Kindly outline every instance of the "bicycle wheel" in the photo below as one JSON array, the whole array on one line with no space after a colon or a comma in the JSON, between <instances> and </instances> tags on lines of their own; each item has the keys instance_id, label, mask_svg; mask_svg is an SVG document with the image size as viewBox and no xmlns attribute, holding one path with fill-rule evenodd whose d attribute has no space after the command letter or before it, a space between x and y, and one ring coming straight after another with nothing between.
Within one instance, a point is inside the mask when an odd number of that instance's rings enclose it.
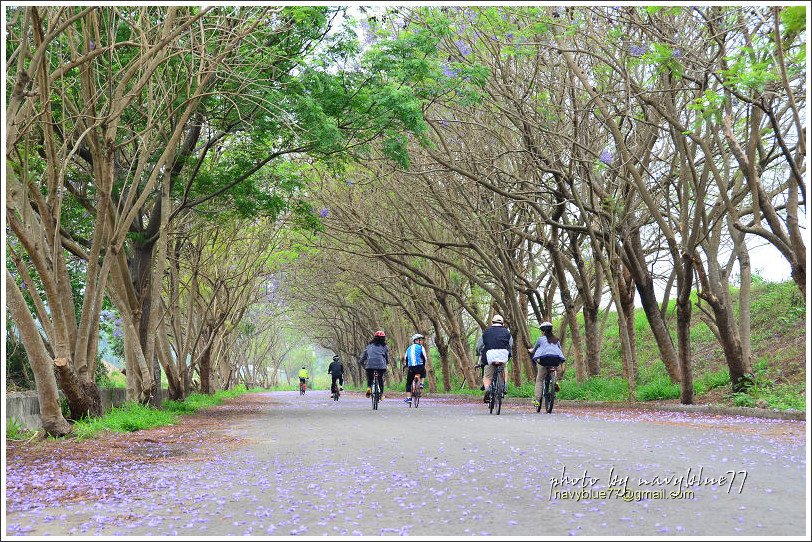
<instances>
[{"instance_id":1,"label":"bicycle wheel","mask_svg":"<svg viewBox=\"0 0 812 542\"><path fill-rule=\"evenodd\" d=\"M419 380L415 379L412 384L412 390L413 398L412 403L414 404L414 408L418 407L421 394Z\"/></svg>"},{"instance_id":2,"label":"bicycle wheel","mask_svg":"<svg viewBox=\"0 0 812 542\"><path fill-rule=\"evenodd\" d=\"M502 396L504 392L504 386L503 373L500 371L497 375L497 382L496 405L496 414L499 415L501 411L502 400Z\"/></svg>"},{"instance_id":3,"label":"bicycle wheel","mask_svg":"<svg viewBox=\"0 0 812 542\"><path fill-rule=\"evenodd\" d=\"M489 387L490 400L489 401L489 411L492 415L495 405L496 399L496 391L495 378L493 379Z\"/></svg>"},{"instance_id":4,"label":"bicycle wheel","mask_svg":"<svg viewBox=\"0 0 812 542\"><path fill-rule=\"evenodd\" d=\"M545 407L547 413L551 413L553 409L555 398L555 391L556 373L552 372L549 378L547 393L545 395Z\"/></svg>"},{"instance_id":5,"label":"bicycle wheel","mask_svg":"<svg viewBox=\"0 0 812 542\"><path fill-rule=\"evenodd\" d=\"M373 381L372 400L373 410L378 410L378 405L380 398L380 391L377 376L373 377Z\"/></svg>"}]
</instances>

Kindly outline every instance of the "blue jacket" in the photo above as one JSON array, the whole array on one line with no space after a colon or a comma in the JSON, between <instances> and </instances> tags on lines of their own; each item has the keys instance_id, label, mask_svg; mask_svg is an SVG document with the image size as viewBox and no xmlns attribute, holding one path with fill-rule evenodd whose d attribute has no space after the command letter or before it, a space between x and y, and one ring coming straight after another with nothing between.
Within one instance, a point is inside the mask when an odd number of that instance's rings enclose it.
<instances>
[{"instance_id":1,"label":"blue jacket","mask_svg":"<svg viewBox=\"0 0 812 542\"><path fill-rule=\"evenodd\" d=\"M548 342L546 336L541 335L535 343L534 348L533 359L537 361L539 359L543 357L556 357L564 361L565 359L560 343L552 344Z\"/></svg>"},{"instance_id":2,"label":"blue jacket","mask_svg":"<svg viewBox=\"0 0 812 542\"><path fill-rule=\"evenodd\" d=\"M369 344L365 349L359 362L367 369L386 369L388 361L388 347L385 345Z\"/></svg>"},{"instance_id":3,"label":"blue jacket","mask_svg":"<svg viewBox=\"0 0 812 542\"><path fill-rule=\"evenodd\" d=\"M421 345L414 343L408 347L404 355L405 360L407 365L411 367L416 366L424 365L426 362L426 356L425 349Z\"/></svg>"}]
</instances>

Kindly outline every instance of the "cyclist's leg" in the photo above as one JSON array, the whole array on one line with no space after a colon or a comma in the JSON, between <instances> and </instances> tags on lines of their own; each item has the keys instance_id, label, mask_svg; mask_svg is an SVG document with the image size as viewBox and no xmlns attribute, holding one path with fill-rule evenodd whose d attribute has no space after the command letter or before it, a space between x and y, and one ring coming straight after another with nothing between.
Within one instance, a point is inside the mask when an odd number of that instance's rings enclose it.
<instances>
[{"instance_id":1,"label":"cyclist's leg","mask_svg":"<svg viewBox=\"0 0 812 542\"><path fill-rule=\"evenodd\" d=\"M538 368L536 381L535 385L534 396L534 402L540 399L542 395L543 389L544 380L546 373L546 367L540 364L536 367Z\"/></svg>"},{"instance_id":2,"label":"cyclist's leg","mask_svg":"<svg viewBox=\"0 0 812 542\"><path fill-rule=\"evenodd\" d=\"M484 367L483 376L483 384L485 387L485 392L484 401L487 402L490 395L490 390L489 390L495 371L495 365L489 364Z\"/></svg>"},{"instance_id":3,"label":"cyclist's leg","mask_svg":"<svg viewBox=\"0 0 812 542\"><path fill-rule=\"evenodd\" d=\"M482 379L483 385L486 390L489 388L493 375L493 365L489 364L483 365L483 370Z\"/></svg>"},{"instance_id":4,"label":"cyclist's leg","mask_svg":"<svg viewBox=\"0 0 812 542\"><path fill-rule=\"evenodd\" d=\"M405 382L405 387L406 399L410 399L413 394L412 382L414 377L414 372L412 366L407 366L407 372Z\"/></svg>"},{"instance_id":5,"label":"cyclist's leg","mask_svg":"<svg viewBox=\"0 0 812 542\"><path fill-rule=\"evenodd\" d=\"M408 366L407 367L405 381L405 395L404 402L407 403L411 402L412 394L412 367Z\"/></svg>"},{"instance_id":6,"label":"cyclist's leg","mask_svg":"<svg viewBox=\"0 0 812 542\"><path fill-rule=\"evenodd\" d=\"M367 391L367 397L369 397L371 393L373 374L374 370L372 369L366 369L367 379L368 390Z\"/></svg>"},{"instance_id":7,"label":"cyclist's leg","mask_svg":"<svg viewBox=\"0 0 812 542\"><path fill-rule=\"evenodd\" d=\"M382 369L378 371L379 375L379 388L382 400L384 397L384 385L386 369Z\"/></svg>"}]
</instances>

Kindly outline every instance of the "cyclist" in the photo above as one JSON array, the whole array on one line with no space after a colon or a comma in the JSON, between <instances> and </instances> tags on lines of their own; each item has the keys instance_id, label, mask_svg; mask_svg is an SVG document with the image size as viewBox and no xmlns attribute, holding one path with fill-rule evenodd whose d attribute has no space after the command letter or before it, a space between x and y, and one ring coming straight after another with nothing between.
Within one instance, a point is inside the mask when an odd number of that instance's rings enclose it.
<instances>
[{"instance_id":1,"label":"cyclist","mask_svg":"<svg viewBox=\"0 0 812 542\"><path fill-rule=\"evenodd\" d=\"M534 361L540 365L537 375L533 405L538 407L543 388L543 384L550 367L560 365L565 362L565 357L561 348L560 340L553 333L553 324L548 321L544 321L540 326L542 334L536 342L533 348L529 349ZM556 381L555 386L556 392L561 389Z\"/></svg>"},{"instance_id":2,"label":"cyclist","mask_svg":"<svg viewBox=\"0 0 812 542\"><path fill-rule=\"evenodd\" d=\"M408 369L406 381L406 392L407 396L404 400L405 403L410 404L412 400L412 384L416 374L420 376L420 385L422 389L422 381L426 376L427 350L425 347L425 337L417 332L411 338L413 343L407 348L403 358L404 364Z\"/></svg>"},{"instance_id":3,"label":"cyclist","mask_svg":"<svg viewBox=\"0 0 812 542\"><path fill-rule=\"evenodd\" d=\"M490 396L489 387L495 371L494 363L507 363L510 359L513 347L513 338L509 331L504 326L504 320L501 315L497 314L493 316L491 326L483 332L482 336L478 340L476 344L476 352L479 357L479 365L484 366L483 377L483 385L485 390L484 401L487 404L490 400Z\"/></svg>"},{"instance_id":4,"label":"cyclist","mask_svg":"<svg viewBox=\"0 0 812 542\"><path fill-rule=\"evenodd\" d=\"M306 380L309 378L309 374L304 365L299 371L298 374L300 385L300 390L302 389L305 384Z\"/></svg>"},{"instance_id":5,"label":"cyclist","mask_svg":"<svg viewBox=\"0 0 812 542\"><path fill-rule=\"evenodd\" d=\"M332 380L331 385L331 396L335 396L336 389L343 392L343 366L338 355L334 355L332 361L329 366L327 373L331 375ZM336 388L336 382L338 382L338 388Z\"/></svg>"},{"instance_id":6,"label":"cyclist","mask_svg":"<svg viewBox=\"0 0 812 542\"><path fill-rule=\"evenodd\" d=\"M370 397L373 377L373 372L377 370L379 372L381 388L383 385L383 378L387 368L389 352L386 343L386 336L384 332L379 330L375 332L373 339L366 347L359 361L366 369L368 387L366 393L366 397ZM380 399L384 399L383 394Z\"/></svg>"}]
</instances>

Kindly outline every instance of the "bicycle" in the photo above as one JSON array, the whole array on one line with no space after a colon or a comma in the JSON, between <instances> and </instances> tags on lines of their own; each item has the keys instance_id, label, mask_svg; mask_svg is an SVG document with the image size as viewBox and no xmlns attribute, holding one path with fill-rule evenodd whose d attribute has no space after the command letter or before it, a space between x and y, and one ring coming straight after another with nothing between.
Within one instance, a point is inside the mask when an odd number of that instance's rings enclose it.
<instances>
[{"instance_id":1,"label":"bicycle","mask_svg":"<svg viewBox=\"0 0 812 542\"><path fill-rule=\"evenodd\" d=\"M332 396L335 402L339 400L340 392L340 387L336 384L334 384L333 392Z\"/></svg>"},{"instance_id":2,"label":"bicycle","mask_svg":"<svg viewBox=\"0 0 812 542\"><path fill-rule=\"evenodd\" d=\"M410 409L413 405L416 409L418 406L422 388L420 374L416 373L413 378L411 389L411 395L409 403ZM407 370L408 366L404 365L402 370L408 374Z\"/></svg>"},{"instance_id":3,"label":"bicycle","mask_svg":"<svg viewBox=\"0 0 812 542\"><path fill-rule=\"evenodd\" d=\"M373 371L372 391L371 389L372 406L373 410L377 410L378 406L382 393L382 386L380 382L380 374L378 370Z\"/></svg>"},{"instance_id":4,"label":"bicycle","mask_svg":"<svg viewBox=\"0 0 812 542\"><path fill-rule=\"evenodd\" d=\"M300 380L300 385L299 387L300 395L305 395L306 389L306 380Z\"/></svg>"},{"instance_id":5,"label":"bicycle","mask_svg":"<svg viewBox=\"0 0 812 542\"><path fill-rule=\"evenodd\" d=\"M410 409L413 403L414 408L418 408L420 398L421 394L421 382L420 375L416 374L412 382L411 392L412 394L412 401L410 404Z\"/></svg>"},{"instance_id":6,"label":"bicycle","mask_svg":"<svg viewBox=\"0 0 812 542\"><path fill-rule=\"evenodd\" d=\"M543 403L547 413L551 413L553 409L555 398L556 390L555 390L557 374L557 366L549 366L543 384L542 395L538 400L537 412L540 412Z\"/></svg>"},{"instance_id":7,"label":"bicycle","mask_svg":"<svg viewBox=\"0 0 812 542\"><path fill-rule=\"evenodd\" d=\"M496 414L499 415L501 410L502 400L505 391L504 372L504 363L494 363L495 369L495 373L491 381L489 388L490 397L489 406L489 411L492 415L494 408L496 408Z\"/></svg>"}]
</instances>

